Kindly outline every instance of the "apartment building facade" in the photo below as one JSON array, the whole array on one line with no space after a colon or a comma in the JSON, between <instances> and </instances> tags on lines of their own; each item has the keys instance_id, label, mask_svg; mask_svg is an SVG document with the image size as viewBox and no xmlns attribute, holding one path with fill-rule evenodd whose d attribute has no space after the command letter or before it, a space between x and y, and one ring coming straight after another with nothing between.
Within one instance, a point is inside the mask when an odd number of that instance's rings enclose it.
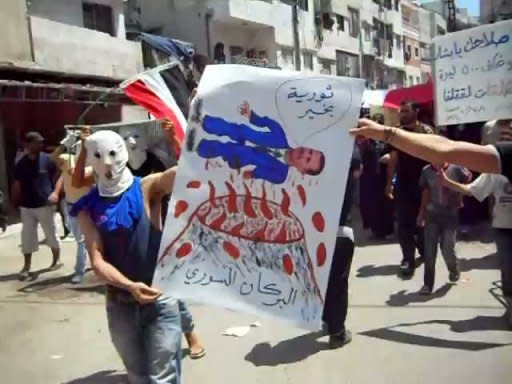
<instances>
[{"instance_id":1,"label":"apartment building facade","mask_svg":"<svg viewBox=\"0 0 512 384\"><path fill-rule=\"evenodd\" d=\"M0 30L2 37L0 44L0 151L0 188L7 193L13 168L15 151L20 147L23 134L30 130L38 130L46 137L48 144L56 144L64 133L64 124L75 124L84 111L113 86L142 70L142 55L139 43L126 40L122 0L11 0L4 3L0 17ZM86 123L105 123L118 121L134 113L132 104L121 93L111 92L98 107L92 108L85 118Z\"/></svg>"}]
</instances>

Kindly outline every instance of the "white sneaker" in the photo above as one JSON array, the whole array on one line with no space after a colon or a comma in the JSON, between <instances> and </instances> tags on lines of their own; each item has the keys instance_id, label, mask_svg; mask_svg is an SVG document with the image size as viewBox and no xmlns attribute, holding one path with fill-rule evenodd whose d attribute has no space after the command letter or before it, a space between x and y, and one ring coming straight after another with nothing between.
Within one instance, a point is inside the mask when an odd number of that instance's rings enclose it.
<instances>
[{"instance_id":1,"label":"white sneaker","mask_svg":"<svg viewBox=\"0 0 512 384\"><path fill-rule=\"evenodd\" d=\"M82 282L84 275L85 274L79 273L75 273L72 278L71 281L72 284L80 284Z\"/></svg>"}]
</instances>

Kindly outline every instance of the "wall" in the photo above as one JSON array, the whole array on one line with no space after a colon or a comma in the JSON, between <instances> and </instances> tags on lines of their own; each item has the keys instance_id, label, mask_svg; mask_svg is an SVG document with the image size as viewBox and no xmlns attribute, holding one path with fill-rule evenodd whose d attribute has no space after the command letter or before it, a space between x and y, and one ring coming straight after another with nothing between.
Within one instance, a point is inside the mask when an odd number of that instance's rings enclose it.
<instances>
[{"instance_id":1,"label":"wall","mask_svg":"<svg viewBox=\"0 0 512 384\"><path fill-rule=\"evenodd\" d=\"M28 62L32 61L28 24L26 17L26 7L25 0L10 0L2 3L2 9L0 13L0 62Z\"/></svg>"},{"instance_id":2,"label":"wall","mask_svg":"<svg viewBox=\"0 0 512 384\"><path fill-rule=\"evenodd\" d=\"M410 60L406 61L405 60L405 65L414 66L419 67L421 59L420 45L418 40L412 39L406 36L404 38L404 52L407 51L407 46L410 45L411 47L410 53L411 52ZM418 55L416 55L416 47L417 49Z\"/></svg>"},{"instance_id":3,"label":"wall","mask_svg":"<svg viewBox=\"0 0 512 384\"><path fill-rule=\"evenodd\" d=\"M28 14L32 16L36 16L66 24L79 27L83 27L83 22L82 1L76 0L28 0ZM124 12L122 0L88 0L88 2L112 6L113 16L113 21L115 36L125 39Z\"/></svg>"},{"instance_id":4,"label":"wall","mask_svg":"<svg viewBox=\"0 0 512 384\"><path fill-rule=\"evenodd\" d=\"M258 28L228 24L217 22L213 22L211 28L212 46L219 42L223 43L225 47L225 53L228 64L231 58L229 48L231 46L238 46L243 48L245 53L248 49L265 50L270 64L277 64L277 46L275 43L274 30L270 27L262 28Z\"/></svg>"},{"instance_id":5,"label":"wall","mask_svg":"<svg viewBox=\"0 0 512 384\"><path fill-rule=\"evenodd\" d=\"M436 30L432 30L432 24L433 12L423 9L418 10L419 16L419 27L420 31L419 35L419 39L421 42L430 43L432 38L436 35Z\"/></svg>"},{"instance_id":6,"label":"wall","mask_svg":"<svg viewBox=\"0 0 512 384\"><path fill-rule=\"evenodd\" d=\"M480 21L483 23L488 23L492 21L499 19L500 15L512 14L512 2L509 0L480 0Z\"/></svg>"},{"instance_id":7,"label":"wall","mask_svg":"<svg viewBox=\"0 0 512 384\"><path fill-rule=\"evenodd\" d=\"M344 6L338 1L332 3L332 11L330 15L334 22L332 30L321 28L323 39L318 51L318 56L325 59L336 60L336 50L342 50L342 51L358 55L360 50L359 37L352 37L350 34L350 27L349 25L350 13L347 5ZM336 15L342 15L344 18L344 31L340 30L336 19ZM359 33L362 33L360 25L362 25L360 21L359 29Z\"/></svg>"},{"instance_id":8,"label":"wall","mask_svg":"<svg viewBox=\"0 0 512 384\"><path fill-rule=\"evenodd\" d=\"M30 16L34 54L34 60L39 66L48 70L73 74L80 74L109 77L122 80L137 73L142 70L142 56L140 43L114 38L107 34L87 29L64 24L37 17Z\"/></svg>"}]
</instances>

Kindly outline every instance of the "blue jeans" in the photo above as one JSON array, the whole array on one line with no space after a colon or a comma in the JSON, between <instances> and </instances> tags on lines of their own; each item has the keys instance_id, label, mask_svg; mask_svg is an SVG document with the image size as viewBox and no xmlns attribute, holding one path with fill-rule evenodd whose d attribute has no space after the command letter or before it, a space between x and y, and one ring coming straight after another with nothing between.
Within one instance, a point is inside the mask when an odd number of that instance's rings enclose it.
<instances>
[{"instance_id":1,"label":"blue jeans","mask_svg":"<svg viewBox=\"0 0 512 384\"><path fill-rule=\"evenodd\" d=\"M136 303L128 293L118 292L112 294L110 287L107 296L107 314L109 329L112 341L126 368L129 382L133 384L180 384L182 371L181 364L181 339L182 335L178 300L170 297L161 297L154 304L143 305Z\"/></svg>"},{"instance_id":2,"label":"blue jeans","mask_svg":"<svg viewBox=\"0 0 512 384\"><path fill-rule=\"evenodd\" d=\"M457 234L458 218L454 215L443 215L427 212L425 223L424 234L424 284L432 290L434 286L435 276L435 268L438 245L440 246L441 252L449 271L456 274L459 270L459 263L456 254L455 249Z\"/></svg>"},{"instance_id":3,"label":"blue jeans","mask_svg":"<svg viewBox=\"0 0 512 384\"><path fill-rule=\"evenodd\" d=\"M179 307L181 324L183 334L184 333L191 333L193 330L195 326L192 315L188 309L187 305L182 301L180 299L178 302Z\"/></svg>"},{"instance_id":4,"label":"blue jeans","mask_svg":"<svg viewBox=\"0 0 512 384\"><path fill-rule=\"evenodd\" d=\"M84 237L80 230L77 218L73 217L68 214L68 226L76 241L77 247L75 270L75 274L84 274L86 266L87 258L87 252ZM70 209L70 203L67 208L68 208L67 213Z\"/></svg>"}]
</instances>

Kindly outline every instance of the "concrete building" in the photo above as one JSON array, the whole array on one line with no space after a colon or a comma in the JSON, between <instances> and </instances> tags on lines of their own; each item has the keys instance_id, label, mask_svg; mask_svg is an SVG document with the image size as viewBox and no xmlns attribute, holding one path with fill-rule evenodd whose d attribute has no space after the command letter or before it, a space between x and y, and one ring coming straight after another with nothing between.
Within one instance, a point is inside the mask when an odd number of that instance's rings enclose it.
<instances>
[{"instance_id":1,"label":"concrete building","mask_svg":"<svg viewBox=\"0 0 512 384\"><path fill-rule=\"evenodd\" d=\"M456 8L456 14L455 19L456 23L456 30L462 30L476 26L480 23L476 18L469 15L467 9L463 8ZM449 12L448 2L445 0L436 0L434 1L424 1L421 3L423 8L430 10L442 16L446 20L448 20Z\"/></svg>"},{"instance_id":2,"label":"concrete building","mask_svg":"<svg viewBox=\"0 0 512 384\"><path fill-rule=\"evenodd\" d=\"M142 31L158 34L195 43L197 53L206 54L217 62L230 63L238 63L249 58L255 60L264 60L272 65L276 65L284 69L295 69L295 59L292 20L292 8L286 1L258 0L253 1L239 0L136 0L137 6L140 10L139 25ZM314 0L300 0L298 13L300 56L301 68L307 71L319 71L320 67L316 54L318 45L317 36L315 32Z\"/></svg>"},{"instance_id":3,"label":"concrete building","mask_svg":"<svg viewBox=\"0 0 512 384\"><path fill-rule=\"evenodd\" d=\"M488 23L512 18L512 1L508 0L480 0L480 23Z\"/></svg>"},{"instance_id":4,"label":"concrete building","mask_svg":"<svg viewBox=\"0 0 512 384\"><path fill-rule=\"evenodd\" d=\"M420 66L422 82L425 82L430 77L432 72L431 61L431 54L430 45L433 39L437 36L445 34L447 29L447 22L440 14L424 8L418 8L419 21L420 29L419 33L420 49Z\"/></svg>"},{"instance_id":5,"label":"concrete building","mask_svg":"<svg viewBox=\"0 0 512 384\"><path fill-rule=\"evenodd\" d=\"M420 47L420 26L418 6L412 3L413 2L401 1L402 17L402 21L404 50L404 54L406 78L406 86L412 86L422 83L422 81Z\"/></svg>"},{"instance_id":6,"label":"concrete building","mask_svg":"<svg viewBox=\"0 0 512 384\"><path fill-rule=\"evenodd\" d=\"M396 88L404 85L405 77L404 55L402 19L402 12L399 0L373 0L373 1L361 1L362 36L361 39L361 48L363 72L363 77L367 79L369 86L373 88Z\"/></svg>"},{"instance_id":7,"label":"concrete building","mask_svg":"<svg viewBox=\"0 0 512 384\"><path fill-rule=\"evenodd\" d=\"M26 131L38 130L45 136L49 145L56 144L64 133L64 124L75 124L78 118L96 99L118 83L142 70L141 44L126 40L122 0L11 0L3 2L0 17L0 30L2 37L0 44L0 134L0 188L7 192L13 165L14 155L21 142L21 138ZM121 93L112 92L97 108L92 108L85 118L85 122L93 124L118 121L128 114L133 115L129 101Z\"/></svg>"},{"instance_id":8,"label":"concrete building","mask_svg":"<svg viewBox=\"0 0 512 384\"><path fill-rule=\"evenodd\" d=\"M295 69L296 54L294 45L292 13L292 0L165 0L127 0L135 3L140 12L137 25L142 31L159 34L194 43L198 53L208 54L216 62L234 63L245 62L247 57L253 60L264 60L268 63L284 69ZM362 61L360 56L363 34L362 13L367 1L359 0L299 0L298 5L298 26L299 54L301 70L328 74L357 77L361 76ZM365 23L372 25L373 17L378 18L378 8L376 4ZM384 61L387 56L383 53L380 58Z\"/></svg>"}]
</instances>

